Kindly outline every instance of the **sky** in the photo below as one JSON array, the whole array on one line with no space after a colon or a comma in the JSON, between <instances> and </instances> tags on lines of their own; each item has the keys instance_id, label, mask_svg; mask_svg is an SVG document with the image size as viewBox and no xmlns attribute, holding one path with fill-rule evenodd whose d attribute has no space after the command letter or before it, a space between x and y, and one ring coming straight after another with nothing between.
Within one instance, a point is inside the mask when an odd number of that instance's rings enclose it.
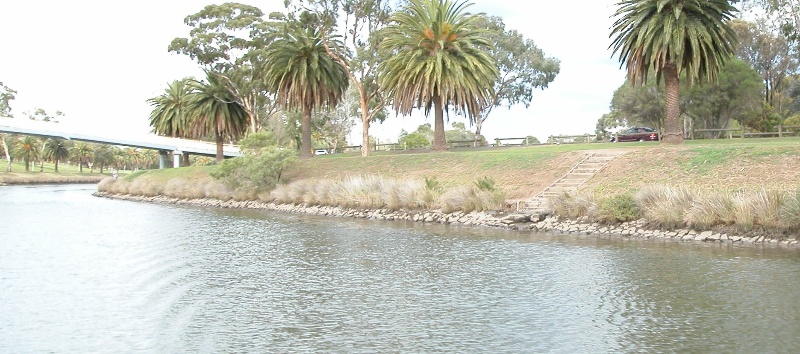
<instances>
[{"instance_id":1,"label":"sky","mask_svg":"<svg viewBox=\"0 0 800 354\"><path fill-rule=\"evenodd\" d=\"M175 37L187 37L190 29L182 20L209 4L220 4L225 1L189 0L89 1L85 0L28 0L24 1L3 1L0 5L0 82L17 91L16 99L10 103L15 117L24 118L23 114L41 108L52 115L57 111L65 113L60 123L88 133L102 132L122 137L131 137L149 132L148 117L152 107L145 100L162 94L168 82L188 76L204 77L198 65L186 56L167 52L168 45ZM474 0L468 11L503 17L507 29L515 29L534 42L549 57L561 60L561 71L547 89L535 91L529 107L495 108L484 124L483 133L487 139L535 136L544 143L549 135L572 135L593 133L597 120L607 112L613 93L625 80L625 73L608 47L611 42L609 35L616 0L582 0L564 1L542 0ZM402 129L412 132L421 124L433 123L433 119L417 112L409 116L392 116L382 124L373 124L369 133L383 142L396 141ZM266 13L283 10L283 0L243 0L239 2L259 7ZM348 143L360 145L360 122L348 137ZM463 122L469 127L466 117L451 116L448 123Z\"/></svg>"}]
</instances>

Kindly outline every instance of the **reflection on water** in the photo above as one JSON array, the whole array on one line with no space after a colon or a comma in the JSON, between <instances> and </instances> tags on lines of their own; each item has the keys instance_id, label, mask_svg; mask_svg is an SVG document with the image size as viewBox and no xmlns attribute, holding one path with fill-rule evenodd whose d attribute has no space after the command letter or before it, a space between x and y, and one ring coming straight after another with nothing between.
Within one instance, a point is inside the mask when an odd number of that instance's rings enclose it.
<instances>
[{"instance_id":1,"label":"reflection on water","mask_svg":"<svg viewBox=\"0 0 800 354\"><path fill-rule=\"evenodd\" d=\"M91 197L93 187L78 186L0 187L0 348L12 352L278 352L293 351L360 352L712 352L790 352L800 346L800 303L800 254L789 250L528 234L483 229L314 217L249 211L207 209L146 204Z\"/></svg>"}]
</instances>

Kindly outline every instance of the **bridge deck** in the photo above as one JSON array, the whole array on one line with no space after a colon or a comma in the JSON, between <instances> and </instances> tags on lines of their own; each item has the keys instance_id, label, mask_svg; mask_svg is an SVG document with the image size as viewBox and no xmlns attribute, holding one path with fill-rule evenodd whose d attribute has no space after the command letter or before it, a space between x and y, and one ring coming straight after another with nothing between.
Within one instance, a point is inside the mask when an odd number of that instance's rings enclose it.
<instances>
[{"instance_id":1,"label":"bridge deck","mask_svg":"<svg viewBox=\"0 0 800 354\"><path fill-rule=\"evenodd\" d=\"M68 130L56 123L38 122L28 120L7 118L0 118L0 133L9 133L49 137L88 142L99 143L165 151L181 154L185 153L208 156L216 156L216 144L193 140L165 137L149 134L131 138L124 138L104 136L97 134L87 134ZM223 149L224 156L229 157L242 156L237 146L225 145Z\"/></svg>"}]
</instances>

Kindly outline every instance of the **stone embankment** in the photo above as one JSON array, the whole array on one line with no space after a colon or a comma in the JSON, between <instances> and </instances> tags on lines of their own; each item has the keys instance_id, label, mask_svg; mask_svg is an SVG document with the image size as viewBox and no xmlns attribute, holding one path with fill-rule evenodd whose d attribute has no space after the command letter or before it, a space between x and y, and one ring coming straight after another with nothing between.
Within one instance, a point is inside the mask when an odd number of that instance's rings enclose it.
<instances>
[{"instance_id":1,"label":"stone embankment","mask_svg":"<svg viewBox=\"0 0 800 354\"><path fill-rule=\"evenodd\" d=\"M557 217L541 213L535 213L463 212L444 213L436 210L391 210L385 209L367 210L351 209L328 206L311 206L288 204L279 204L257 201L244 201L208 199L181 199L163 196L146 196L113 194L97 191L94 196L144 202L240 209L259 209L291 213L338 217L347 217L377 220L406 221L489 227L522 231L545 232L564 234L591 236L603 235L645 239L700 242L709 242L751 245L770 245L796 248L800 247L798 240L794 239L781 240L763 235L738 236L710 231L699 231L687 229L669 230L657 230L646 228L646 221L642 220L612 225L594 223L586 219L570 220L561 220Z\"/></svg>"}]
</instances>

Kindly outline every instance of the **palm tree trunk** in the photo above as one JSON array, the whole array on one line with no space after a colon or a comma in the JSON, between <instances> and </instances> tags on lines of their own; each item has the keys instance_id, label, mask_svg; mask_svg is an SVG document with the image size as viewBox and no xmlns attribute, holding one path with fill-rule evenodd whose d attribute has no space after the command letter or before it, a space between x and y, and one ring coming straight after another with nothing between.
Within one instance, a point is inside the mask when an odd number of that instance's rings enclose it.
<instances>
[{"instance_id":1,"label":"palm tree trunk","mask_svg":"<svg viewBox=\"0 0 800 354\"><path fill-rule=\"evenodd\" d=\"M679 144L683 143L683 135L681 131L680 117L679 94L680 87L678 74L676 65L673 63L669 63L664 66L663 71L665 83L665 112L664 131L662 135L662 143L669 144Z\"/></svg>"},{"instance_id":2,"label":"palm tree trunk","mask_svg":"<svg viewBox=\"0 0 800 354\"><path fill-rule=\"evenodd\" d=\"M362 120L362 135L361 156L366 158L369 154L370 149L369 142L369 138L370 118L368 102L368 98L364 90L363 86L359 86L360 100L359 98Z\"/></svg>"},{"instance_id":3,"label":"palm tree trunk","mask_svg":"<svg viewBox=\"0 0 800 354\"><path fill-rule=\"evenodd\" d=\"M215 135L216 135L216 163L221 163L224 159L224 154L223 150L224 142L224 136L220 133L222 132L217 131Z\"/></svg>"},{"instance_id":4,"label":"palm tree trunk","mask_svg":"<svg viewBox=\"0 0 800 354\"><path fill-rule=\"evenodd\" d=\"M441 96L438 95L433 97L434 105L434 112L435 117L434 138L432 149L435 151L443 151L449 149L446 140L444 126L443 105Z\"/></svg>"},{"instance_id":5,"label":"palm tree trunk","mask_svg":"<svg viewBox=\"0 0 800 354\"><path fill-rule=\"evenodd\" d=\"M301 121L301 135L300 158L303 159L307 159L312 157L311 150L311 120L312 106L306 105L303 109Z\"/></svg>"},{"instance_id":6,"label":"palm tree trunk","mask_svg":"<svg viewBox=\"0 0 800 354\"><path fill-rule=\"evenodd\" d=\"M59 162L57 158L56 158L54 163L55 165L54 169L55 173L58 173L58 162Z\"/></svg>"}]
</instances>

